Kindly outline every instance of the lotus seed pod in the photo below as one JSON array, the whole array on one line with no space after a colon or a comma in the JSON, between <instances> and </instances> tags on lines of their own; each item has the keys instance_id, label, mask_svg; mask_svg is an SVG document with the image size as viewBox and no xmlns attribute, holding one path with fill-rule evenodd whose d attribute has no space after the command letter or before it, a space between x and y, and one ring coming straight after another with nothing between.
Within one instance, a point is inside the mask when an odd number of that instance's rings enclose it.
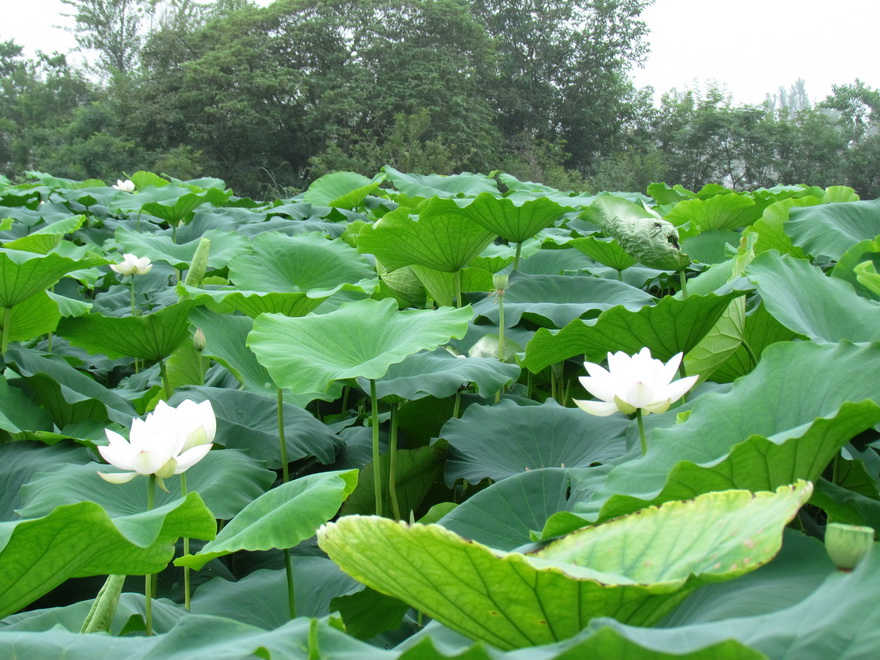
<instances>
[{"instance_id":1,"label":"lotus seed pod","mask_svg":"<svg viewBox=\"0 0 880 660\"><path fill-rule=\"evenodd\" d=\"M874 529L870 527L850 525L839 523L828 523L825 534L825 541L826 549L830 558L841 570L849 571L855 568L863 559L874 544Z\"/></svg>"}]
</instances>

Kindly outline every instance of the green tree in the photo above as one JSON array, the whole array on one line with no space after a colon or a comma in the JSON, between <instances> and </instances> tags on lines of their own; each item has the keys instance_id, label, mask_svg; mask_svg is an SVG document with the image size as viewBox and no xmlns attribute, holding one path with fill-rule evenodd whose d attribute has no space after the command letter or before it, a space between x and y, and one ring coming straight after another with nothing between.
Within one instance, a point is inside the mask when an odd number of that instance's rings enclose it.
<instances>
[{"instance_id":1,"label":"green tree","mask_svg":"<svg viewBox=\"0 0 880 660\"><path fill-rule=\"evenodd\" d=\"M485 27L496 43L498 56L487 85L487 92L499 117L498 124L506 139L513 144L535 141L558 144L569 154L565 165L588 173L603 155L619 149L625 123L633 117L636 107L629 103L632 87L627 75L630 68L641 61L647 53L647 27L638 17L651 0L607 0L592 2L581 0L473 0L473 14Z\"/></svg>"}]
</instances>

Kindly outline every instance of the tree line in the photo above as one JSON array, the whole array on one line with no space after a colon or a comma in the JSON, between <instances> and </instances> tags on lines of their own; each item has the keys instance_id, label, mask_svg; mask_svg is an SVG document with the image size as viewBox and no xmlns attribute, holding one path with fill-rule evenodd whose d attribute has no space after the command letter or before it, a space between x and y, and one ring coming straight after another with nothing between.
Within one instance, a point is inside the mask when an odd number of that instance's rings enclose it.
<instances>
[{"instance_id":1,"label":"tree line","mask_svg":"<svg viewBox=\"0 0 880 660\"><path fill-rule=\"evenodd\" d=\"M262 9L245 0L62 0L69 6L79 47L88 55L87 64L72 64L68 55L56 53L27 58L15 41L0 42L0 174L16 180L32 169L66 177L114 179L142 168L185 179L206 175L221 177L240 194L256 197L292 194L326 172L345 169L371 175L387 163L403 171L429 173L503 170L523 179L572 190L644 190L651 181L669 181L695 190L710 182L742 190L788 183L853 186L862 197L880 197L880 93L858 81L837 86L825 101L812 106L801 81L770 96L763 105L736 105L721 89L670 91L654 104L652 89L635 89L629 74L647 56L649 32L640 17L649 0L279 0Z\"/></svg>"}]
</instances>

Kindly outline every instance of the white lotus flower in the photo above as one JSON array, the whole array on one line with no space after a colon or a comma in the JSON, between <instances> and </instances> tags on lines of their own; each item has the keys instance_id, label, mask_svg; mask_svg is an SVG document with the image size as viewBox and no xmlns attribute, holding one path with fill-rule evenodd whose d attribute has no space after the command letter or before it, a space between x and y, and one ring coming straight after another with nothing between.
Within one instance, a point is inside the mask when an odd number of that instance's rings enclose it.
<instances>
[{"instance_id":1,"label":"white lotus flower","mask_svg":"<svg viewBox=\"0 0 880 660\"><path fill-rule=\"evenodd\" d=\"M129 472L118 473L99 473L107 482L119 484L126 483L138 475L156 475L160 480L187 470L207 455L216 432L216 419L210 400L199 403L187 400L175 408L160 400L153 412L147 415L145 420L137 419L133 421L129 440L110 430L105 430L110 444L98 448L101 455L109 464Z\"/></svg>"},{"instance_id":2,"label":"white lotus flower","mask_svg":"<svg viewBox=\"0 0 880 660\"><path fill-rule=\"evenodd\" d=\"M139 274L147 274L152 268L151 260L147 257L138 257L133 254L127 253L123 255L123 261L118 264L110 264L110 268L119 274L125 276L131 276Z\"/></svg>"},{"instance_id":3,"label":"white lotus flower","mask_svg":"<svg viewBox=\"0 0 880 660\"><path fill-rule=\"evenodd\" d=\"M133 193L136 188L135 184L130 180L117 180L116 184L112 187L124 192Z\"/></svg>"},{"instance_id":4,"label":"white lotus flower","mask_svg":"<svg viewBox=\"0 0 880 660\"><path fill-rule=\"evenodd\" d=\"M675 355L665 365L661 360L652 358L650 349L646 347L632 357L623 352L608 353L608 369L590 362L584 363L590 376L579 378L584 388L596 397L598 401L574 400L575 404L587 413L598 416L608 416L617 412L630 414L640 410L645 414L665 412L673 402L680 398L693 387L699 377L695 375L673 381L682 358L682 352Z\"/></svg>"}]
</instances>

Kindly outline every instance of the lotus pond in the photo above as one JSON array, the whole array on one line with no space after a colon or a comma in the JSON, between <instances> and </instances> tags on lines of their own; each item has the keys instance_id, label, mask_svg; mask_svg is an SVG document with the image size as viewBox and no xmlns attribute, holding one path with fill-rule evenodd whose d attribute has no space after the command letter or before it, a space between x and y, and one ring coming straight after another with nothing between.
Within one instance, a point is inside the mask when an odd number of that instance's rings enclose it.
<instances>
[{"instance_id":1,"label":"lotus pond","mask_svg":"<svg viewBox=\"0 0 880 660\"><path fill-rule=\"evenodd\" d=\"M351 172L326 175L297 197L266 202L238 197L217 178L182 181L142 171L116 183L65 180L35 171L19 186L0 177L0 458L0 658L351 659L367 660L742 659L853 660L880 656L880 558L871 528L880 528L880 200L860 200L849 188L791 185L740 193L713 185L698 191L657 183L644 193L571 194L500 173L421 176L386 168L371 179Z\"/></svg>"}]
</instances>

